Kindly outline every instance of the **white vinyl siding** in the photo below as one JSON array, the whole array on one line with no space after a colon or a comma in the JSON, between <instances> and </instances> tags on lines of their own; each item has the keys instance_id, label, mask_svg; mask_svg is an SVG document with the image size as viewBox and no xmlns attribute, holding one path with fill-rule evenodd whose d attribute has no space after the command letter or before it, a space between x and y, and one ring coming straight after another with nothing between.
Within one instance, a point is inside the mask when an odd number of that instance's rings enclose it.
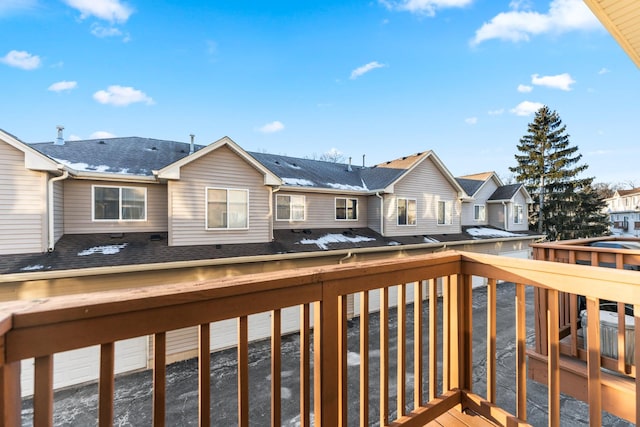
<instances>
[{"instance_id":1,"label":"white vinyl siding","mask_svg":"<svg viewBox=\"0 0 640 427\"><path fill-rule=\"evenodd\" d=\"M476 205L478 204L474 205L474 221L479 222L485 222L486 220L486 206L484 205Z\"/></svg>"},{"instance_id":2,"label":"white vinyl siding","mask_svg":"<svg viewBox=\"0 0 640 427\"><path fill-rule=\"evenodd\" d=\"M131 221L105 220L93 221L93 187L121 187L118 183L106 181L102 182L83 180L68 179L64 182L64 234L110 233L119 232L162 232L167 230L167 185L153 184L135 184L136 187L144 187L146 192L146 221Z\"/></svg>"},{"instance_id":3,"label":"white vinyl siding","mask_svg":"<svg viewBox=\"0 0 640 427\"><path fill-rule=\"evenodd\" d=\"M305 220L305 196L301 195L292 195L276 194L276 221L290 221L292 222Z\"/></svg>"},{"instance_id":4,"label":"white vinyl siding","mask_svg":"<svg viewBox=\"0 0 640 427\"><path fill-rule=\"evenodd\" d=\"M270 189L264 185L264 175L227 147L223 146L182 167L180 171L180 179L168 182L169 206L169 245L181 246L186 245L232 244L267 242L271 241ZM249 192L248 229L206 229L207 205L206 188L241 189Z\"/></svg>"},{"instance_id":5,"label":"white vinyl siding","mask_svg":"<svg viewBox=\"0 0 640 427\"><path fill-rule=\"evenodd\" d=\"M397 224L400 225L411 226L416 225L417 217L417 203L416 199L402 198L398 197L397 200Z\"/></svg>"},{"instance_id":6,"label":"white vinyl siding","mask_svg":"<svg viewBox=\"0 0 640 427\"><path fill-rule=\"evenodd\" d=\"M47 173L26 170L24 164L24 153L0 141L0 254L38 253L46 250L47 242L47 194Z\"/></svg>"},{"instance_id":7,"label":"white vinyl siding","mask_svg":"<svg viewBox=\"0 0 640 427\"><path fill-rule=\"evenodd\" d=\"M514 204L516 205L513 205L513 220L514 224L522 224L523 222L523 206L518 204Z\"/></svg>"},{"instance_id":8,"label":"white vinyl siding","mask_svg":"<svg viewBox=\"0 0 640 427\"><path fill-rule=\"evenodd\" d=\"M145 187L113 186L106 186L94 185L92 188L92 200L93 212L92 216L95 221L146 221L146 212L147 196Z\"/></svg>"},{"instance_id":9,"label":"white vinyl siding","mask_svg":"<svg viewBox=\"0 0 640 427\"><path fill-rule=\"evenodd\" d=\"M437 221L438 225L451 225L453 217L452 206L452 201L437 201Z\"/></svg>"},{"instance_id":10,"label":"white vinyl siding","mask_svg":"<svg viewBox=\"0 0 640 427\"><path fill-rule=\"evenodd\" d=\"M461 231L460 222L461 203L458 199L458 190L440 171L431 159L427 157L408 174L397 182L394 186L395 194L386 194L384 202L384 236L422 235L458 233ZM397 221L397 212L396 195L415 198L417 203L417 222L415 227L398 226ZM440 199L452 201L453 217L452 225L437 225L437 203Z\"/></svg>"},{"instance_id":11,"label":"white vinyl siding","mask_svg":"<svg viewBox=\"0 0 640 427\"><path fill-rule=\"evenodd\" d=\"M475 200L462 203L462 210L461 225L466 226L471 225L475 226L480 225L486 225L493 221L495 222L491 215L491 209L487 203L487 201L494 193L498 187L497 183L493 178L489 178L477 191L473 196ZM485 216L483 220L479 220L475 218L475 210L478 205L485 205ZM504 224L499 227L503 228Z\"/></svg>"},{"instance_id":12,"label":"white vinyl siding","mask_svg":"<svg viewBox=\"0 0 640 427\"><path fill-rule=\"evenodd\" d=\"M63 182L57 181L53 184L54 196L54 239L56 242L63 236L64 232L64 186Z\"/></svg>"},{"instance_id":13,"label":"white vinyl siding","mask_svg":"<svg viewBox=\"0 0 640 427\"><path fill-rule=\"evenodd\" d=\"M358 218L358 199L354 198L335 198L335 219L339 221L356 221Z\"/></svg>"},{"instance_id":14,"label":"white vinyl siding","mask_svg":"<svg viewBox=\"0 0 640 427\"><path fill-rule=\"evenodd\" d=\"M376 196L371 196L366 199L367 209L367 227L381 234L380 226L381 206L381 200Z\"/></svg>"},{"instance_id":15,"label":"white vinyl siding","mask_svg":"<svg viewBox=\"0 0 640 427\"><path fill-rule=\"evenodd\" d=\"M509 220L508 231L527 231L529 226L528 221L528 206L525 198L522 191L518 191L514 196L510 204L509 209L510 212L509 216ZM516 215L519 209L521 209L521 213L520 222L516 222ZM518 205L521 208L517 208Z\"/></svg>"},{"instance_id":16,"label":"white vinyl siding","mask_svg":"<svg viewBox=\"0 0 640 427\"><path fill-rule=\"evenodd\" d=\"M207 188L206 191L206 229L247 229L249 226L248 222L249 202L249 194L248 190L242 189L231 189Z\"/></svg>"},{"instance_id":17,"label":"white vinyl siding","mask_svg":"<svg viewBox=\"0 0 640 427\"><path fill-rule=\"evenodd\" d=\"M273 224L274 229L289 229L306 228L313 229L345 227L345 220L336 220L335 213L335 203L336 193L310 193L304 194L305 202L305 218L304 222L298 221L274 221ZM349 198L358 200L358 220L348 221L348 227L356 228L367 227L367 222L368 210L367 206L368 202L376 203L378 207L379 200L373 196L373 198L362 196L347 196ZM274 207L276 203L274 196ZM379 218L378 221L378 227L379 229Z\"/></svg>"}]
</instances>

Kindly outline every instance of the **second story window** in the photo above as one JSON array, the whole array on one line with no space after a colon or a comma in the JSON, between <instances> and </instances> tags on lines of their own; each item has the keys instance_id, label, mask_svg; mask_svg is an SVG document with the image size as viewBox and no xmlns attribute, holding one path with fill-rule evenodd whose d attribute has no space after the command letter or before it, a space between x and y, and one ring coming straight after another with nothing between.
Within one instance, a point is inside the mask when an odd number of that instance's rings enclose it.
<instances>
[{"instance_id":1,"label":"second story window","mask_svg":"<svg viewBox=\"0 0 640 427\"><path fill-rule=\"evenodd\" d=\"M401 198L397 198L397 225L416 225L417 213L417 202L415 199Z\"/></svg>"},{"instance_id":2,"label":"second story window","mask_svg":"<svg viewBox=\"0 0 640 427\"><path fill-rule=\"evenodd\" d=\"M93 220L98 221L146 221L146 188L142 187L93 186Z\"/></svg>"},{"instance_id":3,"label":"second story window","mask_svg":"<svg viewBox=\"0 0 640 427\"><path fill-rule=\"evenodd\" d=\"M335 198L335 220L358 220L358 214L357 210L358 200L349 198Z\"/></svg>"},{"instance_id":4,"label":"second story window","mask_svg":"<svg viewBox=\"0 0 640 427\"><path fill-rule=\"evenodd\" d=\"M437 208L437 225L448 225L452 224L452 205L451 201L438 201Z\"/></svg>"},{"instance_id":5,"label":"second story window","mask_svg":"<svg viewBox=\"0 0 640 427\"><path fill-rule=\"evenodd\" d=\"M522 205L516 205L518 204L514 205L514 224L521 224L524 222L524 218L523 207Z\"/></svg>"},{"instance_id":6,"label":"second story window","mask_svg":"<svg viewBox=\"0 0 640 427\"><path fill-rule=\"evenodd\" d=\"M206 199L206 229L244 229L248 228L248 202L249 194L248 190L242 189L231 189L207 188Z\"/></svg>"},{"instance_id":7,"label":"second story window","mask_svg":"<svg viewBox=\"0 0 640 427\"><path fill-rule=\"evenodd\" d=\"M305 196L295 195L284 195L276 194L276 220L301 221L305 221Z\"/></svg>"},{"instance_id":8,"label":"second story window","mask_svg":"<svg viewBox=\"0 0 640 427\"><path fill-rule=\"evenodd\" d=\"M486 217L485 209L485 205L474 205L474 220L477 221L485 221Z\"/></svg>"}]
</instances>

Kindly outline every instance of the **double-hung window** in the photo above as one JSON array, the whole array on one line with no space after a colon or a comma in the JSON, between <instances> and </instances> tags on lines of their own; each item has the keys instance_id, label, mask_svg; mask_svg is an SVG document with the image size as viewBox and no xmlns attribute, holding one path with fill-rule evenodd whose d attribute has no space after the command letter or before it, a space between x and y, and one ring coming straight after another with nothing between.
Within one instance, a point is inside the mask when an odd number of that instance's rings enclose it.
<instances>
[{"instance_id":1,"label":"double-hung window","mask_svg":"<svg viewBox=\"0 0 640 427\"><path fill-rule=\"evenodd\" d=\"M485 209L486 211L485 205L474 205L474 220L477 221L485 221L486 217Z\"/></svg>"},{"instance_id":2,"label":"double-hung window","mask_svg":"<svg viewBox=\"0 0 640 427\"><path fill-rule=\"evenodd\" d=\"M297 195L286 195L276 194L276 220L287 221L305 221L305 196Z\"/></svg>"},{"instance_id":3,"label":"double-hung window","mask_svg":"<svg viewBox=\"0 0 640 427\"><path fill-rule=\"evenodd\" d=\"M437 206L437 225L448 225L452 224L452 201L438 201Z\"/></svg>"},{"instance_id":4,"label":"double-hung window","mask_svg":"<svg viewBox=\"0 0 640 427\"><path fill-rule=\"evenodd\" d=\"M357 220L358 216L357 210L358 200L350 198L335 198L335 220Z\"/></svg>"},{"instance_id":5,"label":"double-hung window","mask_svg":"<svg viewBox=\"0 0 640 427\"><path fill-rule=\"evenodd\" d=\"M146 188L142 187L93 186L93 220L98 221L146 221Z\"/></svg>"},{"instance_id":6,"label":"double-hung window","mask_svg":"<svg viewBox=\"0 0 640 427\"><path fill-rule=\"evenodd\" d=\"M514 217L514 224L522 224L524 216L523 211L523 205L519 205L515 204L513 209Z\"/></svg>"},{"instance_id":7,"label":"double-hung window","mask_svg":"<svg viewBox=\"0 0 640 427\"><path fill-rule=\"evenodd\" d=\"M206 188L206 229L244 229L248 228L248 212L249 192L245 189L234 189Z\"/></svg>"},{"instance_id":8,"label":"double-hung window","mask_svg":"<svg viewBox=\"0 0 640 427\"><path fill-rule=\"evenodd\" d=\"M397 225L416 225L417 215L417 203L416 199L402 198L397 198Z\"/></svg>"}]
</instances>

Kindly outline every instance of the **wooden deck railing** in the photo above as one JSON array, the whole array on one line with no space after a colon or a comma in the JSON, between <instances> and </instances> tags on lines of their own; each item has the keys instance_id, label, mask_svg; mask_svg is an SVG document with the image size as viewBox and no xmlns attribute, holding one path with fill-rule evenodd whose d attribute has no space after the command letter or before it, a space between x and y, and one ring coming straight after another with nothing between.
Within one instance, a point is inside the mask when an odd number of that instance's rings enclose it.
<instances>
[{"instance_id":1,"label":"wooden deck railing","mask_svg":"<svg viewBox=\"0 0 640 427\"><path fill-rule=\"evenodd\" d=\"M560 425L559 335L554 325L559 325L559 292L579 293L587 297L590 425L600 425L602 412L598 299L613 299L633 305L640 314L640 288L636 272L610 270L603 272L580 266L467 253L452 252L408 258L287 271L129 290L51 298L47 300L0 304L0 412L4 426L21 426L20 360L35 357L34 426L50 426L53 422L53 353L99 344L101 348L98 425L112 425L114 410L114 343L119 340L146 335L153 335L153 423L161 427L165 422L165 341L167 332L189 326L199 326L199 425L211 425L211 404L209 323L237 317L238 355L238 425L249 425L248 315L264 312L272 312L271 399L271 425L281 425L280 372L281 368L280 341L281 313L284 308L300 306L300 425L309 426L313 417L315 426L346 426L348 418L347 357L347 295L356 294L360 308L360 350L359 423L362 427L378 421L380 425L423 426L451 409L471 410L502 426L525 425L527 418L525 285L544 289L548 296L549 415L549 425ZM496 289L500 280L516 283L516 334L512 337L516 350L516 406L514 416L497 406ZM472 275L487 278L486 365L486 393L482 396L472 393L474 329L479 326L472 319ZM377 311L373 300L379 296L380 342L379 421L369 419L370 396L369 311ZM391 288L396 290L397 309L396 382L389 381L390 357L389 307L393 305ZM407 316L410 299L416 314L423 313L424 298L428 296L428 320L424 326L421 315ZM408 329L414 331L413 353L404 345ZM435 303L438 282L442 287L442 311ZM411 361L413 380L407 385L407 361ZM389 402L390 386L395 383L396 403ZM424 329L428 328L429 343L422 342ZM636 399L632 421L640 414ZM407 328L407 318L414 318L412 328ZM429 396L422 395L426 383ZM640 320L636 317L636 338ZM441 327L442 343L437 339ZM413 408L405 409L412 399ZM310 350L310 333L314 339ZM428 354L422 354L428 343ZM640 357L636 351L635 366Z\"/></svg>"}]
</instances>

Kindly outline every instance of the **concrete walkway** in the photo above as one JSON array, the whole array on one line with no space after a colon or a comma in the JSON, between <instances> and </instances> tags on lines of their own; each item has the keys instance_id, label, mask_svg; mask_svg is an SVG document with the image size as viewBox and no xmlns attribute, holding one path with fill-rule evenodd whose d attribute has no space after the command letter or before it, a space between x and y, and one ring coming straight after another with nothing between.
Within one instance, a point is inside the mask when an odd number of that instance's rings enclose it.
<instances>
[{"instance_id":1,"label":"concrete walkway","mask_svg":"<svg viewBox=\"0 0 640 427\"><path fill-rule=\"evenodd\" d=\"M515 288L511 283L498 286L497 340L498 388L497 405L515 414L515 314L514 310ZM198 425L198 396L197 361L193 359L172 364L167 367L167 426L181 426ZM151 370L119 376L116 380L114 426L151 426L152 400L152 379ZM232 349L212 354L211 373L212 396L211 401L212 426L225 426L237 425L236 351ZM250 422L252 426L270 426L270 342L266 340L251 344L249 355L250 395ZM97 383L59 391L55 395L54 426L96 426L97 412ZM296 334L282 338L282 426L299 426L299 340ZM486 333L486 290L482 288L473 292L474 355L473 392L484 396L486 389L485 339ZM358 318L349 323L348 334L349 425L358 425L359 406L359 333ZM374 314L370 316L370 425L378 425L379 379L379 317ZM528 380L528 416L530 424L537 426L547 426L547 387ZM561 426L588 426L588 407L584 403L563 395L561 399ZM396 328L395 309L390 309L390 409L395 415L395 380ZM407 408L412 409L413 363L407 360ZM27 398L23 403L23 426L31 426L33 422L32 402ZM629 426L634 425L604 413L603 426ZM412 354L412 310L407 315L408 332L407 354ZM533 322L533 291L527 290L527 318ZM528 345L533 346L533 324L528 327ZM425 327L423 343L428 348L428 331ZM425 397L429 395L426 380L424 384ZM424 320L428 319L428 308L424 308ZM429 352L425 347L425 362Z\"/></svg>"}]
</instances>

